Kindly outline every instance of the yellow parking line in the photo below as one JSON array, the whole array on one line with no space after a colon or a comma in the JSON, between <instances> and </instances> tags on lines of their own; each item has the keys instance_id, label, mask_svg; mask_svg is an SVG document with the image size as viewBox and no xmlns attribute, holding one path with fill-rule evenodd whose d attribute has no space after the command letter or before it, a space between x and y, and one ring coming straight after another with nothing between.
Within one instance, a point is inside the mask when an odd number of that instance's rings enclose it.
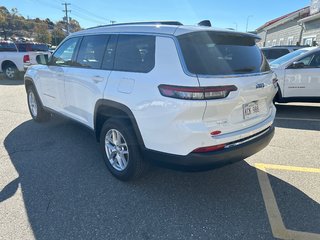
<instances>
[{"instance_id":1,"label":"yellow parking line","mask_svg":"<svg viewBox=\"0 0 320 240\"><path fill-rule=\"evenodd\" d=\"M303 172L316 173L320 173L320 168L312 168L300 167L292 166L280 165L268 164L258 163L254 165L259 169L265 171L265 169L280 170L292 171Z\"/></svg>"},{"instance_id":2,"label":"yellow parking line","mask_svg":"<svg viewBox=\"0 0 320 240\"><path fill-rule=\"evenodd\" d=\"M257 169L257 173L259 182L263 197L272 232L274 237L281 239L304 240L320 240L320 234L298 231L294 231L286 228L283 222L279 208L277 204L276 199L273 192L272 187L267 174L267 169L272 169L292 171L307 172L316 173L320 173L320 169L314 168L307 168L288 166L257 163L255 166Z\"/></svg>"}]
</instances>

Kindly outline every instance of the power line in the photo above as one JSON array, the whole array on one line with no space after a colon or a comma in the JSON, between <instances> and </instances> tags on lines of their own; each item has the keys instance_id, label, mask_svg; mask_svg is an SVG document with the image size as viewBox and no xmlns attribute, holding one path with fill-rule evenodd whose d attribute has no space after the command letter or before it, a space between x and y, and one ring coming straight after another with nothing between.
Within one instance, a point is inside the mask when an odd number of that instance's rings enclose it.
<instances>
[{"instance_id":1,"label":"power line","mask_svg":"<svg viewBox=\"0 0 320 240\"><path fill-rule=\"evenodd\" d=\"M88 21L100 24L106 24L106 20L103 21L99 20L92 19L79 12L75 10L72 12L72 15L77 16L77 17L82 19Z\"/></svg>"},{"instance_id":2,"label":"power line","mask_svg":"<svg viewBox=\"0 0 320 240\"><path fill-rule=\"evenodd\" d=\"M100 16L89 11L78 6L74 4L73 6L74 8L80 10L78 11L82 11L82 13L94 18L99 19L105 21L113 21L110 19L108 19L104 17Z\"/></svg>"}]
</instances>

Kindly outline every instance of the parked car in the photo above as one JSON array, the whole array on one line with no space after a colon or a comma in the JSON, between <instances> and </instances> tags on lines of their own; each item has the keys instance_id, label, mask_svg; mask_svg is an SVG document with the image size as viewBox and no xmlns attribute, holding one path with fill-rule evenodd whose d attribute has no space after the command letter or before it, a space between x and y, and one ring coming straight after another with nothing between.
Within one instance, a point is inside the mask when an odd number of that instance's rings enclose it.
<instances>
[{"instance_id":1,"label":"parked car","mask_svg":"<svg viewBox=\"0 0 320 240\"><path fill-rule=\"evenodd\" d=\"M320 47L310 47L301 49L286 55L270 63L270 65L273 71L277 74L278 80L279 89L278 93L275 98L275 101L280 102L320 102Z\"/></svg>"},{"instance_id":2,"label":"parked car","mask_svg":"<svg viewBox=\"0 0 320 240\"><path fill-rule=\"evenodd\" d=\"M302 48L309 47L307 46L295 46L290 45L286 46L281 46L265 47L261 48L261 49L265 56L269 63L287 54Z\"/></svg>"},{"instance_id":3,"label":"parked car","mask_svg":"<svg viewBox=\"0 0 320 240\"><path fill-rule=\"evenodd\" d=\"M8 79L13 79L17 78L20 73L24 73L28 66L39 63L36 61L38 60L39 62L39 57L40 55L44 55L44 53L34 52L27 52L29 53L22 52L18 52L18 50L14 42L8 41L0 41L0 72L3 72Z\"/></svg>"},{"instance_id":4,"label":"parked car","mask_svg":"<svg viewBox=\"0 0 320 240\"><path fill-rule=\"evenodd\" d=\"M60 114L82 123L93 131L100 144L106 165L113 175L122 180L128 180L140 176L144 171L150 159L194 169L204 168L239 161L256 153L268 145L274 133L273 123L276 111L272 101L277 91L276 80L260 50L255 44L257 36L252 34L202 27L161 24L158 22L145 24L121 24L87 29L68 36L60 45L45 65L32 66L25 74L25 84L30 114L35 121L46 121L51 112Z\"/></svg>"}]
</instances>

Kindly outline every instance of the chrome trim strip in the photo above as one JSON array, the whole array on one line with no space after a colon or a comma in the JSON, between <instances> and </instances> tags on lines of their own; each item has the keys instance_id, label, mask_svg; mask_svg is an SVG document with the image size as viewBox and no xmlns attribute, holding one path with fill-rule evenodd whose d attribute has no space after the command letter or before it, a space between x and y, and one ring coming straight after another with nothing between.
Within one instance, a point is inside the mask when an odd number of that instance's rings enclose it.
<instances>
[{"instance_id":1,"label":"chrome trim strip","mask_svg":"<svg viewBox=\"0 0 320 240\"><path fill-rule=\"evenodd\" d=\"M271 71L262 72L258 73L242 74L225 75L198 75L199 78L235 78L242 77L259 76L269 74L274 72L270 70Z\"/></svg>"},{"instance_id":2,"label":"chrome trim strip","mask_svg":"<svg viewBox=\"0 0 320 240\"><path fill-rule=\"evenodd\" d=\"M271 126L274 120L275 114L276 113L272 111L266 119L261 122L256 124L256 125L251 126L244 129L239 130L232 132L222 134L220 135L212 136L211 135L212 139L218 140L222 140L226 143L228 143L228 141L227 139L230 138L234 140L229 141L230 142L232 142L240 140L244 138L249 137L262 131L267 128ZM238 139L234 139L235 136L235 135L238 136L242 136L242 137ZM223 139L225 139L227 140L223 140Z\"/></svg>"},{"instance_id":3,"label":"chrome trim strip","mask_svg":"<svg viewBox=\"0 0 320 240\"><path fill-rule=\"evenodd\" d=\"M225 148L229 148L238 146L245 143L253 140L263 135L267 132L269 131L270 127L268 128L262 132L252 137L250 137L242 141L241 140L235 143L227 144L226 143Z\"/></svg>"}]
</instances>

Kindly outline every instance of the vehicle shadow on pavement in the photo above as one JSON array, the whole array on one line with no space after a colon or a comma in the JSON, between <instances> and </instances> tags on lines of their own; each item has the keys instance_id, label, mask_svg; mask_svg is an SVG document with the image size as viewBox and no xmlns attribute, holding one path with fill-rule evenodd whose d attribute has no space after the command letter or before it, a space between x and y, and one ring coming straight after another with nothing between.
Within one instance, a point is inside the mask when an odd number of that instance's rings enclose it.
<instances>
[{"instance_id":1,"label":"vehicle shadow on pavement","mask_svg":"<svg viewBox=\"0 0 320 240\"><path fill-rule=\"evenodd\" d=\"M147 176L137 181L129 183L120 182L111 176L104 165L98 145L90 131L70 121L57 119L48 123L38 124L32 121L28 121L15 128L5 139L4 145L19 176L5 187L0 193L0 201L10 200L20 185L28 218L36 239L230 239L274 239L272 233L257 176L257 170L244 161L208 172L189 173L154 167ZM291 197L289 203L295 203L294 209L283 200L280 211L294 212L293 218L285 218L285 225L298 230L316 232L320 224L320 205L303 192L278 178L269 175L270 181L282 198Z\"/></svg>"},{"instance_id":2,"label":"vehicle shadow on pavement","mask_svg":"<svg viewBox=\"0 0 320 240\"><path fill-rule=\"evenodd\" d=\"M276 104L277 112L275 123L275 127L288 128L306 130L315 130L320 131L320 107L314 106L306 106L286 105L282 105Z\"/></svg>"},{"instance_id":3,"label":"vehicle shadow on pavement","mask_svg":"<svg viewBox=\"0 0 320 240\"><path fill-rule=\"evenodd\" d=\"M0 76L0 86L3 85L23 85L24 83L24 81L22 80L8 80L2 79Z\"/></svg>"}]
</instances>

